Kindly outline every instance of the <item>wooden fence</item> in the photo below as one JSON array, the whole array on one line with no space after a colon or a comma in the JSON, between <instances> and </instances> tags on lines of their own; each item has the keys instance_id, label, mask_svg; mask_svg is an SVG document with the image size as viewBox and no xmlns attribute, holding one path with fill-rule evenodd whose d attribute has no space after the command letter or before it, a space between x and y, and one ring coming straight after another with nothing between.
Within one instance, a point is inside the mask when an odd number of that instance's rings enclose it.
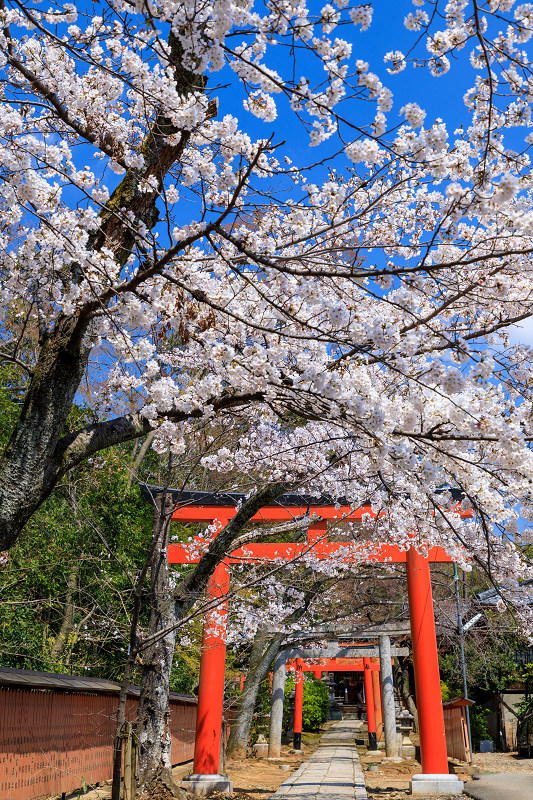
<instances>
[{"instance_id":1,"label":"wooden fence","mask_svg":"<svg viewBox=\"0 0 533 800\"><path fill-rule=\"evenodd\" d=\"M469 742L465 708L474 702L461 698L456 698L443 703L443 709L445 729L446 744L448 757L471 763L472 759Z\"/></svg>"},{"instance_id":2,"label":"wooden fence","mask_svg":"<svg viewBox=\"0 0 533 800\"><path fill-rule=\"evenodd\" d=\"M114 682L17 670L2 669L0 673L0 800L30 800L34 798L73 792L86 784L91 785L109 780L112 774L112 750L119 686ZM193 758L196 718L196 698L173 694L170 701L171 711L172 760L175 765ZM127 719L135 719L139 692L134 688L127 702Z\"/></svg>"}]
</instances>

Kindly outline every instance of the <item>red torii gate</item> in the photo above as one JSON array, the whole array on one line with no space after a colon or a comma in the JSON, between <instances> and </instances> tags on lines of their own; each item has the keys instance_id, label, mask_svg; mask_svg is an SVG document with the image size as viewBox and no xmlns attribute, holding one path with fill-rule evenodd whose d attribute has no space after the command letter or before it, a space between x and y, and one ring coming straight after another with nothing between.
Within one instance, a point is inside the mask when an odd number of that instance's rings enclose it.
<instances>
[{"instance_id":1,"label":"red torii gate","mask_svg":"<svg viewBox=\"0 0 533 800\"><path fill-rule=\"evenodd\" d=\"M329 658L309 659L299 658L287 661L286 670L295 672L294 723L294 734L293 745L295 750L301 750L301 745L303 706L303 673L307 671L315 673L315 677L320 677L322 672L359 671L364 671L365 697L366 704L369 744L369 750L377 750L376 713L378 707L381 712L381 696L375 694L371 672L379 673L380 669L379 659L371 657L333 657Z\"/></svg>"},{"instance_id":2,"label":"red torii gate","mask_svg":"<svg viewBox=\"0 0 533 800\"><path fill-rule=\"evenodd\" d=\"M252 522L289 521L311 513L321 517L320 521L309 526L306 543L255 543L236 549L218 565L208 583L207 594L210 600L220 600L215 609L206 614L202 646L193 775L219 778L225 663L225 630L229 584L229 566L233 563L247 563L277 560L291 561L309 553L320 559L326 559L336 555L344 560L357 561L363 556L366 562L406 564L406 568L416 690L418 705L422 775L448 776L448 768L429 563L434 562L452 563L444 548L432 547L425 557L412 548L405 551L391 544L366 542L362 544L327 542L327 520L360 520L365 516L376 517L369 504L356 509L351 507L301 495L284 495L274 504L264 507L252 517ZM232 519L244 495L231 494L217 495L207 492L180 492L175 489L175 497L184 504L175 510L171 518L175 521L217 523L219 530ZM202 547L210 541L197 536L192 544L169 544L168 556L170 564L191 564L200 561ZM148 490L151 498L155 490Z\"/></svg>"},{"instance_id":3,"label":"red torii gate","mask_svg":"<svg viewBox=\"0 0 533 800\"><path fill-rule=\"evenodd\" d=\"M298 671L298 662L301 662L301 670L304 672L313 672L318 679L323 672L337 672L364 671L364 660L365 656L349 657L330 657L310 658L300 657L302 658L288 659L286 667L287 671ZM378 656L374 657L368 657L370 661L370 669L379 672L380 669Z\"/></svg>"}]
</instances>

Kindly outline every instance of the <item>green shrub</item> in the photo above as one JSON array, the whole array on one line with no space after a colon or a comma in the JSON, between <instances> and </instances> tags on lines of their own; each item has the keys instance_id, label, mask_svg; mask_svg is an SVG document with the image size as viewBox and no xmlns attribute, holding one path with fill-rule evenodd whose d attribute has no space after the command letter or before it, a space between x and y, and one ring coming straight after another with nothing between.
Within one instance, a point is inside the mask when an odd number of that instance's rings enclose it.
<instances>
[{"instance_id":1,"label":"green shrub","mask_svg":"<svg viewBox=\"0 0 533 800\"><path fill-rule=\"evenodd\" d=\"M469 711L470 717L470 722L472 741L474 746L482 740L489 740L493 741L493 737L489 733L487 725L487 714L489 713L484 707L475 705L470 707Z\"/></svg>"},{"instance_id":2,"label":"green shrub","mask_svg":"<svg viewBox=\"0 0 533 800\"><path fill-rule=\"evenodd\" d=\"M442 701L445 702L451 699L452 696L451 691L448 685L445 681L441 680L440 682L441 690Z\"/></svg>"},{"instance_id":3,"label":"green shrub","mask_svg":"<svg viewBox=\"0 0 533 800\"><path fill-rule=\"evenodd\" d=\"M306 674L304 675L303 692L302 727L304 731L316 731L327 720L329 704L329 695L327 687L322 681ZM295 682L293 674L287 677L285 689L284 720L285 727L288 727L289 721L289 702L288 698L290 694L294 689Z\"/></svg>"}]
</instances>

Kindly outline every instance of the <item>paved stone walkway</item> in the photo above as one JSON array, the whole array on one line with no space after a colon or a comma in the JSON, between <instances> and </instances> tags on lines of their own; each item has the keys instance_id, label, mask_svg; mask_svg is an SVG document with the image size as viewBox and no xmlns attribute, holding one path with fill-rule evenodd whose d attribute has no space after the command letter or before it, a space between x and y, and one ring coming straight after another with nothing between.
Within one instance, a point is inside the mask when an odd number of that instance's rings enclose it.
<instances>
[{"instance_id":1,"label":"paved stone walkway","mask_svg":"<svg viewBox=\"0 0 533 800\"><path fill-rule=\"evenodd\" d=\"M336 723L321 737L319 747L299 768L288 780L284 782L269 800L367 800L367 794L354 738L362 723L356 720L345 720Z\"/></svg>"},{"instance_id":2,"label":"paved stone walkway","mask_svg":"<svg viewBox=\"0 0 533 800\"><path fill-rule=\"evenodd\" d=\"M515 773L505 773L501 774L480 775L478 779L465 784L465 794L476 800L530 800L533 796L533 774Z\"/></svg>"}]
</instances>

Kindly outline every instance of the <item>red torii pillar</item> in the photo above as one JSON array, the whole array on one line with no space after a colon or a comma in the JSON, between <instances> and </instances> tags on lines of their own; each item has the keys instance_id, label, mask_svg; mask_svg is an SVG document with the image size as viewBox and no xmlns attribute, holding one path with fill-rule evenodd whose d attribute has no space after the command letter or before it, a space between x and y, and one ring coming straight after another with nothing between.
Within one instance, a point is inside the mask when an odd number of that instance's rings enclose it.
<instances>
[{"instance_id":1,"label":"red torii pillar","mask_svg":"<svg viewBox=\"0 0 533 800\"><path fill-rule=\"evenodd\" d=\"M438 706L442 709L442 701L437 649L434 645L436 638L434 614L429 567L426 559L411 548L407 555L407 579L411 624L416 695L419 725L422 772L432 774L442 772L443 760L446 755L446 744L444 726L434 724L434 709Z\"/></svg>"},{"instance_id":2,"label":"red torii pillar","mask_svg":"<svg viewBox=\"0 0 533 800\"><path fill-rule=\"evenodd\" d=\"M364 666L364 675L365 697L367 712L367 722L369 746L369 750L377 750L376 722L374 708L373 676L371 670L371 663L369 658L365 657L363 660Z\"/></svg>"},{"instance_id":3,"label":"red torii pillar","mask_svg":"<svg viewBox=\"0 0 533 800\"><path fill-rule=\"evenodd\" d=\"M218 774L220 766L220 757L223 709L226 646L225 641L227 610L227 599L222 604L207 612L203 628L202 653L200 669L194 760L194 775L209 775ZM222 562L216 568L208 583L207 594L210 600L227 597L229 590L229 570L227 564Z\"/></svg>"},{"instance_id":4,"label":"red torii pillar","mask_svg":"<svg viewBox=\"0 0 533 800\"><path fill-rule=\"evenodd\" d=\"M429 561L451 562L451 558L440 547L433 547L425 558L410 550L411 557L393 545L364 543L354 557L354 547L346 543L329 543L325 541L327 519L348 518L360 518L364 515L375 516L369 507L354 510L350 507L316 504L309 502L306 506L280 505L262 508L251 520L290 520L307 513L314 512L322 517L322 521L309 527L307 544L255 544L239 548L225 559L226 564L279 559L291 560L311 550L317 558L328 558L335 555L346 561L358 560L363 548L368 562L406 563L411 617L411 628L415 666L416 690L420 684L422 695L431 705L420 721L420 734L423 774L413 778L413 793L431 792L436 781L446 782L447 793L461 793L453 783L460 784L453 775L448 776L448 768L438 666L438 657L433 620L430 625L429 617L432 612L431 587ZM200 739L196 741L195 749L195 764L214 765L212 773L198 773L191 778L219 778L220 750L216 751L216 742L220 743L221 715L216 724L219 733L207 732L205 725L215 725L213 713L206 720ZM236 506L204 505L188 505L176 510L172 519L183 521L218 521L222 527L236 514ZM219 659L208 660L210 665L202 671L202 680L199 691L199 707L202 703L200 697L204 691L210 699L213 687L217 687L218 695L224 680L219 649ZM169 545L169 563L197 563L200 558L198 543L193 545ZM225 650L223 635L219 640L219 646ZM209 753L196 751L209 749ZM431 774L425 774L430 766ZM345 547L348 553L343 556Z\"/></svg>"},{"instance_id":5,"label":"red torii pillar","mask_svg":"<svg viewBox=\"0 0 533 800\"><path fill-rule=\"evenodd\" d=\"M296 659L295 676L294 718L293 731L293 748L297 751L301 751L302 732L303 704L303 659Z\"/></svg>"},{"instance_id":6,"label":"red torii pillar","mask_svg":"<svg viewBox=\"0 0 533 800\"><path fill-rule=\"evenodd\" d=\"M372 673L373 692L374 710L376 725L376 735L377 741L383 741L383 714L382 709L381 686L379 675L375 673Z\"/></svg>"}]
</instances>

